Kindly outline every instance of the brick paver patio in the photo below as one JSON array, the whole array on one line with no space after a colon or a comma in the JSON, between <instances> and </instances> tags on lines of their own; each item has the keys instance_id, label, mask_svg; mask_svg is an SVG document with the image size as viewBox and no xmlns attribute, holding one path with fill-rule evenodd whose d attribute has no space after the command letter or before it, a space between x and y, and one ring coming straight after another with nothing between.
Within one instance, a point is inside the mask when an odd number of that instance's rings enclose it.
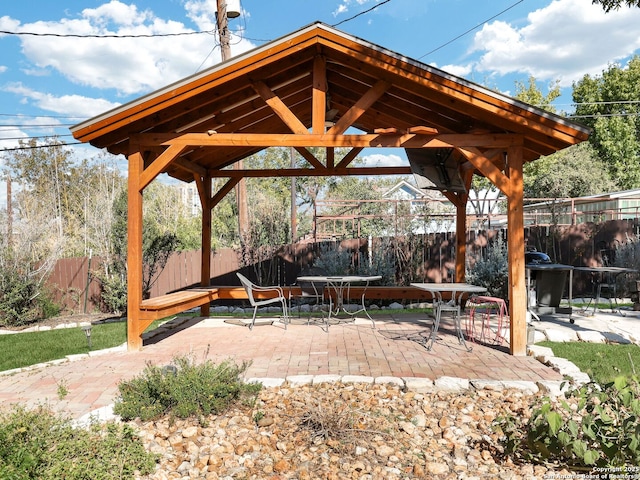
<instances>
[{"instance_id":1,"label":"brick paver patio","mask_svg":"<svg viewBox=\"0 0 640 480\"><path fill-rule=\"evenodd\" d=\"M142 352L128 352L120 349L0 377L0 401L4 405L20 403L30 406L46 403L56 410L67 412L76 419L96 409L110 405L116 399L118 382L139 374L148 362L159 365L169 364L175 356L192 355L197 362L206 358L216 362L228 359L253 362L246 373L247 378L282 378L295 375L351 375L435 378L443 376L477 379L537 381L548 380L561 380L561 375L531 357L516 357L509 355L507 347L474 343L471 353L460 345L451 325L444 319L432 351L427 351L421 343L429 332L429 323L422 314L398 314L377 317L375 330L368 320L332 325L327 333L317 325L308 325L302 320L296 320L285 330L283 324L276 322L272 325L256 325L252 331L245 327L224 323L223 319L178 319L179 326L146 341ZM68 393L59 399L59 386L64 386Z\"/></svg>"}]
</instances>

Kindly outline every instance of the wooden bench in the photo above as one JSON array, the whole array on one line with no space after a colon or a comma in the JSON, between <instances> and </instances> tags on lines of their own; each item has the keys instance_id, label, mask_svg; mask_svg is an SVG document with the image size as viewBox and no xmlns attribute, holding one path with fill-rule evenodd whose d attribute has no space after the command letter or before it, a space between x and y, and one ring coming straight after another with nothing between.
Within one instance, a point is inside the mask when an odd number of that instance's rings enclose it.
<instances>
[{"instance_id":1,"label":"wooden bench","mask_svg":"<svg viewBox=\"0 0 640 480\"><path fill-rule=\"evenodd\" d=\"M154 320L179 313L194 308L204 305L218 299L218 287L204 288L202 287L179 291L143 300L140 305L142 316L145 320Z\"/></svg>"}]
</instances>

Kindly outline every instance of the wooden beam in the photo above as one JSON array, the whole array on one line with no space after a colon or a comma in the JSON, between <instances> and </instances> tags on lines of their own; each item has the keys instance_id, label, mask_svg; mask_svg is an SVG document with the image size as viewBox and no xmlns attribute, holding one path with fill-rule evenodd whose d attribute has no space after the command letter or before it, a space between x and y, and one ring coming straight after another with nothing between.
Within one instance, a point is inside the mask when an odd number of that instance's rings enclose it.
<instances>
[{"instance_id":1,"label":"wooden beam","mask_svg":"<svg viewBox=\"0 0 640 480\"><path fill-rule=\"evenodd\" d=\"M142 277L143 271L142 248L143 198L140 186L140 178L143 172L143 156L139 150L135 150L128 156L128 196L127 229L128 234L127 249L127 338L128 351L142 350L142 333L146 327L141 318L140 306L142 301Z\"/></svg>"},{"instance_id":2,"label":"wooden beam","mask_svg":"<svg viewBox=\"0 0 640 480\"><path fill-rule=\"evenodd\" d=\"M327 147L326 150L326 161L327 169L331 170L335 167L334 163L335 159L335 149L332 147Z\"/></svg>"},{"instance_id":3,"label":"wooden beam","mask_svg":"<svg viewBox=\"0 0 640 480\"><path fill-rule=\"evenodd\" d=\"M179 157L172 161L173 165L178 166L183 169L189 172L198 176L203 177L208 173L205 168L195 163L188 160L183 157Z\"/></svg>"},{"instance_id":4,"label":"wooden beam","mask_svg":"<svg viewBox=\"0 0 640 480\"><path fill-rule=\"evenodd\" d=\"M478 149L466 147L468 148L459 148L459 150L465 157L480 173L491 181L504 195L509 196L510 192L511 184L508 177L491 161L484 156Z\"/></svg>"},{"instance_id":5,"label":"wooden beam","mask_svg":"<svg viewBox=\"0 0 640 480\"><path fill-rule=\"evenodd\" d=\"M252 84L256 91L278 116L294 133L304 135L308 134L308 130L300 120L291 111L283 101L262 81L257 81Z\"/></svg>"},{"instance_id":6,"label":"wooden beam","mask_svg":"<svg viewBox=\"0 0 640 480\"><path fill-rule=\"evenodd\" d=\"M329 135L325 134L270 134L238 133L187 133L183 134L165 133L144 133L132 135L131 138L145 147L177 145L185 145L193 147L216 147L220 146L241 147L271 147L275 146L298 147L352 147L371 148L376 147L437 148L447 147L462 148L470 147L495 148L505 148L522 145L522 136L507 134L493 135L451 134L425 135L414 134L392 135L364 134Z\"/></svg>"},{"instance_id":7,"label":"wooden beam","mask_svg":"<svg viewBox=\"0 0 640 480\"><path fill-rule=\"evenodd\" d=\"M142 191L147 186L173 161L188 147L185 145L171 145L161 154L141 173L138 188Z\"/></svg>"},{"instance_id":8,"label":"wooden beam","mask_svg":"<svg viewBox=\"0 0 640 480\"><path fill-rule=\"evenodd\" d=\"M509 182L511 183L510 194L508 198L508 233L507 238L508 260L510 335L510 346L511 354L517 356L526 356L526 343L527 331L526 314L527 308L524 253L525 253L523 204L524 197L523 176L523 161L522 148L512 147L507 152Z\"/></svg>"},{"instance_id":9,"label":"wooden beam","mask_svg":"<svg viewBox=\"0 0 640 480\"><path fill-rule=\"evenodd\" d=\"M202 191L200 198L202 209L201 247L201 287L209 287L211 275L211 253L212 215L211 200L212 180L210 176L206 176L200 180L203 187L199 187L199 192ZM210 303L201 304L200 314L205 317L209 315L210 311Z\"/></svg>"},{"instance_id":10,"label":"wooden beam","mask_svg":"<svg viewBox=\"0 0 640 480\"><path fill-rule=\"evenodd\" d=\"M215 207L219 203L235 186L243 177L241 176L237 176L229 179L229 180L211 199L210 204L211 208ZM238 172L237 170L233 172Z\"/></svg>"},{"instance_id":11,"label":"wooden beam","mask_svg":"<svg viewBox=\"0 0 640 480\"><path fill-rule=\"evenodd\" d=\"M307 148L301 147L295 147L295 150L311 165L316 169L320 169L321 170L326 168Z\"/></svg>"},{"instance_id":12,"label":"wooden beam","mask_svg":"<svg viewBox=\"0 0 640 480\"><path fill-rule=\"evenodd\" d=\"M209 173L213 178L233 178L252 177L256 178L283 177L302 177L325 176L355 176L359 175L366 176L397 175L409 175L413 173L409 166L390 166L388 167L335 167L332 169L324 168L320 169L298 168L273 169L265 170L252 169L236 170L210 170Z\"/></svg>"},{"instance_id":13,"label":"wooden beam","mask_svg":"<svg viewBox=\"0 0 640 480\"><path fill-rule=\"evenodd\" d=\"M321 134L325 132L325 127L327 104L326 100L328 87L326 73L326 59L322 56L318 55L314 58L313 71L312 102L312 133L317 134Z\"/></svg>"},{"instance_id":14,"label":"wooden beam","mask_svg":"<svg viewBox=\"0 0 640 480\"><path fill-rule=\"evenodd\" d=\"M391 85L388 81L380 80L374 85L359 99L356 102L327 132L328 135L342 135L348 128L354 124L360 116L378 100Z\"/></svg>"},{"instance_id":15,"label":"wooden beam","mask_svg":"<svg viewBox=\"0 0 640 480\"><path fill-rule=\"evenodd\" d=\"M424 126L413 126L408 129L408 133L412 133L426 135L436 135L439 133L438 129L430 127Z\"/></svg>"},{"instance_id":16,"label":"wooden beam","mask_svg":"<svg viewBox=\"0 0 640 480\"><path fill-rule=\"evenodd\" d=\"M346 168L357 156L363 149L361 148L353 148L348 152L336 166L336 168Z\"/></svg>"},{"instance_id":17,"label":"wooden beam","mask_svg":"<svg viewBox=\"0 0 640 480\"><path fill-rule=\"evenodd\" d=\"M457 206L456 211L456 246L455 269L455 281L464 283L466 275L466 239L467 225L466 202L464 206Z\"/></svg>"}]
</instances>

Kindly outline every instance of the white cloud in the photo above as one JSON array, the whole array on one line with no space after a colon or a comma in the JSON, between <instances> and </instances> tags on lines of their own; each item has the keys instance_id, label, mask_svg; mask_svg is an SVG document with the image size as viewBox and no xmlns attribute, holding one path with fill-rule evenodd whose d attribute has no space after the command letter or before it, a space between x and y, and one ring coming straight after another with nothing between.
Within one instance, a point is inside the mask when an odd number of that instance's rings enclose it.
<instances>
[{"instance_id":1,"label":"white cloud","mask_svg":"<svg viewBox=\"0 0 640 480\"><path fill-rule=\"evenodd\" d=\"M473 69L472 65L466 64L468 65L445 65L442 67L436 67L448 73L456 76L465 78L465 77L469 76Z\"/></svg>"},{"instance_id":2,"label":"white cloud","mask_svg":"<svg viewBox=\"0 0 640 480\"><path fill-rule=\"evenodd\" d=\"M606 14L601 7L584 0L554 0L546 7L532 12L528 15L526 25L519 27L500 21L489 23L475 35L471 53L481 52L481 56L474 66L476 71L502 74L521 73L534 76L539 80L560 80L562 86L569 86L586 74L600 74L611 62L625 59L640 48L640 9L627 7Z\"/></svg>"},{"instance_id":3,"label":"white cloud","mask_svg":"<svg viewBox=\"0 0 640 480\"><path fill-rule=\"evenodd\" d=\"M365 166L371 167L376 166L376 167L385 166L392 166L407 165L407 161L401 157L395 154L384 154L374 153L374 154L362 156Z\"/></svg>"},{"instance_id":4,"label":"white cloud","mask_svg":"<svg viewBox=\"0 0 640 480\"><path fill-rule=\"evenodd\" d=\"M157 89L194 73L201 66L208 67L220 61L220 51L216 47L218 40L215 35L200 34L167 37L139 38L58 38L54 41L47 37L21 36L23 54L31 64L22 71L29 72L55 71L77 85L103 89L113 89L121 96L144 93ZM117 0L112 1L94 9L84 9L78 18L20 25L21 30L73 35L160 35L195 31L180 22L158 18L150 10L140 11L133 5L127 5ZM210 6L216 2L187 2L187 14L204 30L213 29L214 16ZM232 43L232 53L237 54L254 47L250 42L233 38Z\"/></svg>"},{"instance_id":5,"label":"white cloud","mask_svg":"<svg viewBox=\"0 0 640 480\"><path fill-rule=\"evenodd\" d=\"M373 3L372 0L343 0L338 6L332 13L334 17L335 17L341 14L349 11L349 6L354 3L360 6L362 6L368 3ZM378 0L375 0L376 4Z\"/></svg>"},{"instance_id":6,"label":"white cloud","mask_svg":"<svg viewBox=\"0 0 640 480\"><path fill-rule=\"evenodd\" d=\"M117 0L111 0L111 2L100 6L94 9L87 8L82 11L82 16L88 20L92 20L99 25L105 25L111 22L122 25L133 25L140 24L148 20L153 20L153 15L150 11L139 12L137 7L133 4L129 5L123 3Z\"/></svg>"},{"instance_id":7,"label":"white cloud","mask_svg":"<svg viewBox=\"0 0 640 480\"><path fill-rule=\"evenodd\" d=\"M4 87L5 91L15 93L32 102L42 109L70 116L76 116L82 118L87 118L118 106L119 104L115 103L99 98L90 98L79 95L67 95L57 96L47 93L40 92L27 88L20 84L13 84Z\"/></svg>"},{"instance_id":8,"label":"white cloud","mask_svg":"<svg viewBox=\"0 0 640 480\"><path fill-rule=\"evenodd\" d=\"M0 19L0 30L7 31L16 31L20 25L19 21L8 16L2 16ZM7 34L0 34L0 37L4 37Z\"/></svg>"},{"instance_id":9,"label":"white cloud","mask_svg":"<svg viewBox=\"0 0 640 480\"><path fill-rule=\"evenodd\" d=\"M202 1L190 0L185 3L185 9L187 12L187 16L202 30L206 30L213 29L216 25L217 0L206 0Z\"/></svg>"}]
</instances>

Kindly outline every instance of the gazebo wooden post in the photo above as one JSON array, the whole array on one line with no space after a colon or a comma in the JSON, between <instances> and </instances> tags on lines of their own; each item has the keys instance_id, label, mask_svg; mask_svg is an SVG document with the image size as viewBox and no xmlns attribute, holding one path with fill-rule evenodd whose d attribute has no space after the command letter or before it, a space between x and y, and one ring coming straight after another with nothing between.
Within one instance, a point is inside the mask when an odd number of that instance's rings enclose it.
<instances>
[{"instance_id":1,"label":"gazebo wooden post","mask_svg":"<svg viewBox=\"0 0 640 480\"><path fill-rule=\"evenodd\" d=\"M508 147L507 154L508 163L507 168L510 181L510 191L508 195L508 233L507 237L508 257L508 263L510 319L510 338L511 354L515 356L526 356L526 338L527 334L526 315L526 295L524 249L524 226L523 203L524 199L523 176L523 153L522 146Z\"/></svg>"},{"instance_id":2,"label":"gazebo wooden post","mask_svg":"<svg viewBox=\"0 0 640 480\"><path fill-rule=\"evenodd\" d=\"M465 282L466 274L465 270L466 260L466 236L467 226L466 203L467 196L466 195L458 197L458 201L456 204L456 248L455 271L455 282Z\"/></svg>"},{"instance_id":3,"label":"gazebo wooden post","mask_svg":"<svg viewBox=\"0 0 640 480\"><path fill-rule=\"evenodd\" d=\"M202 179L202 186L199 185L200 195L202 210L201 267L201 287L209 287L211 275L211 231L212 209L212 202L211 197L212 183L211 176L207 175ZM201 306L200 312L201 316L208 316L210 312L210 302Z\"/></svg>"},{"instance_id":4,"label":"gazebo wooden post","mask_svg":"<svg viewBox=\"0 0 640 480\"><path fill-rule=\"evenodd\" d=\"M134 150L128 157L128 213L127 222L128 226L127 253L127 340L128 350L142 350L142 323L141 318L142 286L142 271L143 267L142 256L142 243L143 194L140 185L140 177L144 168L142 153Z\"/></svg>"}]
</instances>

